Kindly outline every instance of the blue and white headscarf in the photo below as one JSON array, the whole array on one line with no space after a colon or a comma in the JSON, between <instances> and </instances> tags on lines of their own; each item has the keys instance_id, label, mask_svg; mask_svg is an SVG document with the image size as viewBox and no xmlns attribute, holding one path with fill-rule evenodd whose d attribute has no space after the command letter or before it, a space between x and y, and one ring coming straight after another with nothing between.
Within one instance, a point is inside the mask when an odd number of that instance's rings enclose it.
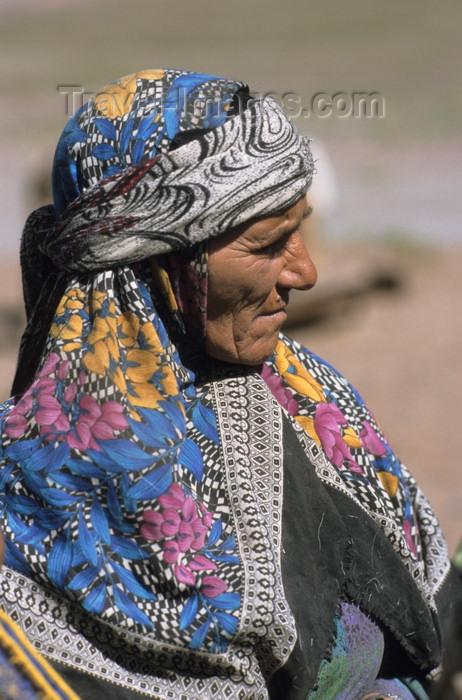
<instances>
[{"instance_id":1,"label":"blue and white headscarf","mask_svg":"<svg viewBox=\"0 0 462 700\"><path fill-rule=\"evenodd\" d=\"M267 215L290 206L304 195L311 183L313 164L307 139L301 136L273 99L252 102L245 84L206 75L176 71L147 71L123 79L105 89L70 120L59 142L54 163L53 186L55 208L58 214L68 205L41 249L59 266L69 269L102 269L187 247L222 233L232 227L257 216ZM175 137L191 131L197 137L172 151Z\"/></svg>"}]
</instances>

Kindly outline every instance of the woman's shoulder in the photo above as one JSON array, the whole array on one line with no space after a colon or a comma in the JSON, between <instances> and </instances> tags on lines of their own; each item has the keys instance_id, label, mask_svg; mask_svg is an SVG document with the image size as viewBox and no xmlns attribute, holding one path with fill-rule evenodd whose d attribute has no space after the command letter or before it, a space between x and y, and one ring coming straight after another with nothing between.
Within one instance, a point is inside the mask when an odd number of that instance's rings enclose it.
<instances>
[{"instance_id":1,"label":"woman's shoulder","mask_svg":"<svg viewBox=\"0 0 462 700\"><path fill-rule=\"evenodd\" d=\"M367 410L363 398L345 376L329 362L296 341L281 333L275 355L274 363L278 368L279 374L306 375L310 376L314 385L318 385L324 400L342 396L349 402L350 406L356 405L358 409Z\"/></svg>"}]
</instances>

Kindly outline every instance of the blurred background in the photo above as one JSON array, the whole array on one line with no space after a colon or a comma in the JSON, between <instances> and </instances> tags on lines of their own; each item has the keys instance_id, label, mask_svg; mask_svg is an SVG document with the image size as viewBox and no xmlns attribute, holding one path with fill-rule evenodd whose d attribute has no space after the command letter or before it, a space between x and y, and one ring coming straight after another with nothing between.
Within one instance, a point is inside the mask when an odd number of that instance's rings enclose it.
<instances>
[{"instance_id":1,"label":"blurred background","mask_svg":"<svg viewBox=\"0 0 462 700\"><path fill-rule=\"evenodd\" d=\"M298 129L312 138L318 173L312 195L313 215L305 236L321 277L316 289L292 302L289 333L333 364L353 382L370 405L395 449L418 479L436 509L453 552L461 535L462 479L460 421L462 414L461 352L462 348L462 272L461 217L460 47L462 35L460 3L452 0L439 4L431 0L349 0L278 0L130 0L0 0L1 103L0 116L1 297L0 302L0 400L8 397L23 320L18 255L20 236L25 217L32 209L50 201L49 178L55 144L68 118L66 92L75 91L76 109L83 93L89 94L124 75L148 68L177 67L243 79L259 94L295 95L305 114L293 118ZM377 93L381 116L355 116L339 103L324 116L312 114L312 99L321 92L327 96Z\"/></svg>"}]
</instances>

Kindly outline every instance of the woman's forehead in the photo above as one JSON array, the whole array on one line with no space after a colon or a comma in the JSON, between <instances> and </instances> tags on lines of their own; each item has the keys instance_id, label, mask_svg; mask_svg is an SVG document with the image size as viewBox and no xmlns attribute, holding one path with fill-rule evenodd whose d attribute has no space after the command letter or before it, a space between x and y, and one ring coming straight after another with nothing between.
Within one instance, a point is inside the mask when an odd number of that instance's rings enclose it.
<instances>
[{"instance_id":1,"label":"woman's forehead","mask_svg":"<svg viewBox=\"0 0 462 700\"><path fill-rule=\"evenodd\" d=\"M219 250L227 246L236 246L249 244L262 243L273 241L293 231L296 231L305 217L309 214L310 210L307 203L306 197L303 197L293 205L277 213L251 220L247 222L229 230L220 236L209 241L209 253Z\"/></svg>"}]
</instances>

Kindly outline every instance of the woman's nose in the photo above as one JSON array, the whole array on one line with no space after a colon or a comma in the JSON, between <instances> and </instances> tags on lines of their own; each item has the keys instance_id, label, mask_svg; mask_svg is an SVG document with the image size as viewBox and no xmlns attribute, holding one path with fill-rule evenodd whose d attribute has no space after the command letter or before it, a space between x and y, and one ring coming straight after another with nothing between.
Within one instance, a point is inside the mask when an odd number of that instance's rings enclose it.
<instances>
[{"instance_id":1,"label":"woman's nose","mask_svg":"<svg viewBox=\"0 0 462 700\"><path fill-rule=\"evenodd\" d=\"M279 276L278 285L282 287L303 290L311 289L316 284L317 278L317 271L306 249L300 234L296 232L290 238L286 245L285 252L286 263Z\"/></svg>"}]
</instances>

